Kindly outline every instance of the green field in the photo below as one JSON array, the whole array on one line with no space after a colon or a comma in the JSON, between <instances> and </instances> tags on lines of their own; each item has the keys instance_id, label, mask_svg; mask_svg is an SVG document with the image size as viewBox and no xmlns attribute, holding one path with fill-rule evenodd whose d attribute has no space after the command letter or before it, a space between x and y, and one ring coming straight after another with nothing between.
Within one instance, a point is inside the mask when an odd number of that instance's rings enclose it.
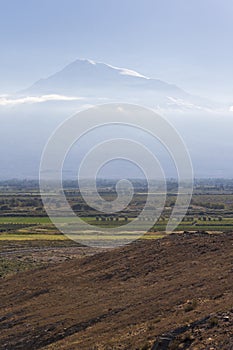
<instances>
[{"instance_id":1,"label":"green field","mask_svg":"<svg viewBox=\"0 0 233 350\"><path fill-rule=\"evenodd\" d=\"M12 217L8 216L6 217L0 217L0 240L22 240L67 240L66 236L60 233L58 229L53 225L48 217ZM215 218L205 221L201 220L195 219L195 223L191 221L182 221L175 231L206 231L221 232L233 230L233 218L222 218L220 221ZM83 220L92 225L94 230L96 226L103 227L106 229L126 224L134 219L130 218L125 222L123 218L118 221L98 221L92 217L84 217ZM158 221L151 230L150 234L143 237L145 238L157 238L164 234L168 220L167 218L162 221ZM70 217L71 218L58 218L58 222L70 225L74 224L75 229L75 225L74 218ZM90 231L90 234L79 235L80 239L93 239L98 237ZM135 225L135 230L141 231L139 226L144 227L144 223L137 222ZM131 234L126 231L125 236L126 239L138 234L133 233ZM108 234L104 235L107 239ZM97 238L101 240L101 237Z\"/></svg>"},{"instance_id":2,"label":"green field","mask_svg":"<svg viewBox=\"0 0 233 350\"><path fill-rule=\"evenodd\" d=\"M18 224L16 223L31 224L44 224L51 223L51 221L49 218L49 217L20 217L2 216L4 217L0 217L0 225L6 223L11 223Z\"/></svg>"}]
</instances>

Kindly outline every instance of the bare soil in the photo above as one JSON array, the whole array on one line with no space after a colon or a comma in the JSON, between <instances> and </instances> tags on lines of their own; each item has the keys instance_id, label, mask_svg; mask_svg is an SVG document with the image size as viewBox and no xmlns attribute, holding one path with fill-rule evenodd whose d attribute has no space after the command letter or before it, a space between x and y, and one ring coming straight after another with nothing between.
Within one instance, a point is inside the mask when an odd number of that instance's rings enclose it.
<instances>
[{"instance_id":1,"label":"bare soil","mask_svg":"<svg viewBox=\"0 0 233 350\"><path fill-rule=\"evenodd\" d=\"M11 350L64 349L68 350L127 349L131 350L162 349L222 349L229 350L233 348L233 234L224 234L188 233L186 234L176 234L157 240L139 240L127 246L85 257L74 257L70 260L56 263L31 271L21 272L1 280L0 293L1 312L0 317L0 350Z\"/></svg>"}]
</instances>

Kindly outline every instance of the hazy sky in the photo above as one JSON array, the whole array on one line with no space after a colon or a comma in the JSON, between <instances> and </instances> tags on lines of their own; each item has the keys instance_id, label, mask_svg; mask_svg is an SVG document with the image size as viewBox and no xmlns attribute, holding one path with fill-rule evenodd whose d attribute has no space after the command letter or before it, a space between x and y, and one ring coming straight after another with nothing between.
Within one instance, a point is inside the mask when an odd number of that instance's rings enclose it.
<instances>
[{"instance_id":1,"label":"hazy sky","mask_svg":"<svg viewBox=\"0 0 233 350\"><path fill-rule=\"evenodd\" d=\"M9 92L24 88L40 78L45 77L55 72L77 58L87 58L137 70L146 75L175 83L193 93L200 93L204 96L230 96L233 88L233 0L72 0L19 0L0 1L0 29L1 43L0 66L0 93Z\"/></svg>"}]
</instances>

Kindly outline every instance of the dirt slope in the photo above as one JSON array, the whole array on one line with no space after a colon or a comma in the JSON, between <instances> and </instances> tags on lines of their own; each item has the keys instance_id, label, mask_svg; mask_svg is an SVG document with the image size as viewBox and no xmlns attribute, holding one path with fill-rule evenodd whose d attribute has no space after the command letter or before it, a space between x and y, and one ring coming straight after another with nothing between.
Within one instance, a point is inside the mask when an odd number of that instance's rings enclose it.
<instances>
[{"instance_id":1,"label":"dirt slope","mask_svg":"<svg viewBox=\"0 0 233 350\"><path fill-rule=\"evenodd\" d=\"M138 241L124 247L82 259L76 259L27 273L20 273L13 277L1 280L0 293L1 315L0 313L0 349L10 350L63 349L69 350L76 349L84 350L105 349L223 349L233 349L233 290L233 234L209 235L199 234L173 235L163 239Z\"/></svg>"}]
</instances>

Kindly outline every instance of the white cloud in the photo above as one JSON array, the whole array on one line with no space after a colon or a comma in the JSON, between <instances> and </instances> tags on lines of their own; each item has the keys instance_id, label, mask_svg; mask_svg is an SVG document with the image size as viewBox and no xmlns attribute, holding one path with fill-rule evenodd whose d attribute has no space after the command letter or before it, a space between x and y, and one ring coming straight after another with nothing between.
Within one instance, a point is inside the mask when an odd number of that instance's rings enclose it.
<instances>
[{"instance_id":1,"label":"white cloud","mask_svg":"<svg viewBox=\"0 0 233 350\"><path fill-rule=\"evenodd\" d=\"M173 106L175 106L182 109L182 108L192 110L198 110L208 112L212 112L217 111L217 109L213 109L203 106L201 106L179 98L175 98L170 96L167 96L167 97L169 101L168 105Z\"/></svg>"},{"instance_id":2,"label":"white cloud","mask_svg":"<svg viewBox=\"0 0 233 350\"><path fill-rule=\"evenodd\" d=\"M0 106L11 106L24 104L28 104L41 103L51 101L72 101L81 100L84 98L80 97L72 96L68 96L53 94L48 94L50 95L34 96L28 96L16 98L12 98L8 96L4 95L0 96Z\"/></svg>"},{"instance_id":3,"label":"white cloud","mask_svg":"<svg viewBox=\"0 0 233 350\"><path fill-rule=\"evenodd\" d=\"M182 107L191 108L197 108L200 106L195 106L194 104L187 101L185 101L181 99L176 98L168 96L167 97L169 100L171 105L172 104Z\"/></svg>"},{"instance_id":4,"label":"white cloud","mask_svg":"<svg viewBox=\"0 0 233 350\"><path fill-rule=\"evenodd\" d=\"M229 109L230 112L233 112L233 107L232 105Z\"/></svg>"},{"instance_id":5,"label":"white cloud","mask_svg":"<svg viewBox=\"0 0 233 350\"><path fill-rule=\"evenodd\" d=\"M123 108L119 106L118 108L117 106L117 110L122 113L123 111L124 113L124 109Z\"/></svg>"}]
</instances>

